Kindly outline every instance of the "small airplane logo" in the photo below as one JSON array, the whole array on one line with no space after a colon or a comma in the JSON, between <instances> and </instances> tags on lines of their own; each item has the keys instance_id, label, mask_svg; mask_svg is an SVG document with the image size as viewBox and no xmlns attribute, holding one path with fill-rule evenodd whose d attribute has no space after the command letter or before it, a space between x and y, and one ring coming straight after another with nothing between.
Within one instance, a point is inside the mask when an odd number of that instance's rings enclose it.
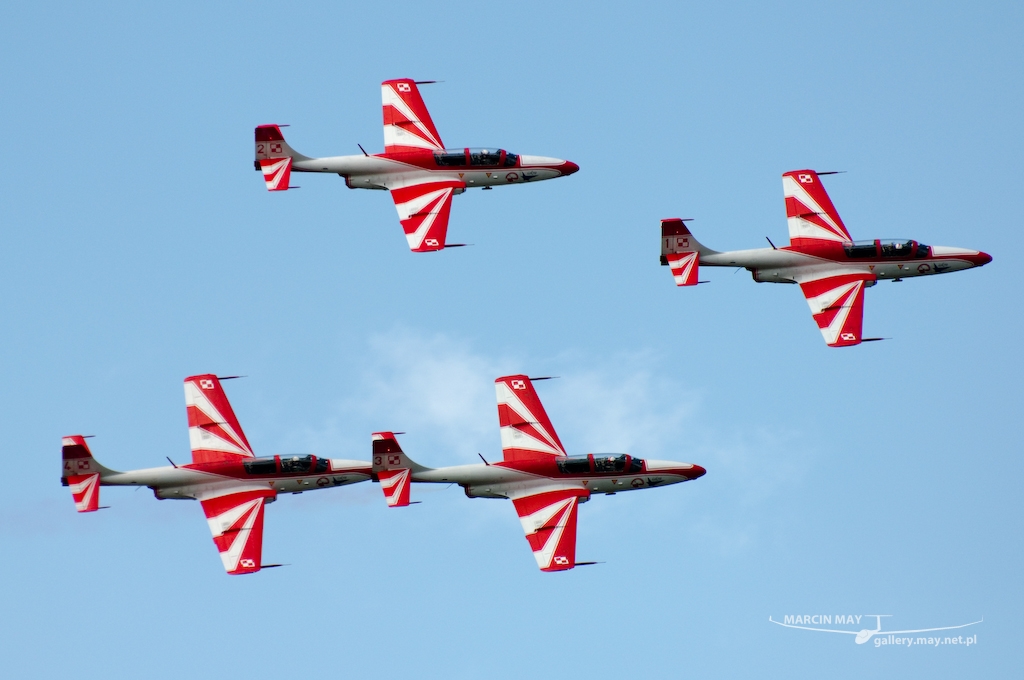
<instances>
[{"instance_id":1,"label":"small airplane logo","mask_svg":"<svg viewBox=\"0 0 1024 680\"><path fill-rule=\"evenodd\" d=\"M873 637L878 635L918 633L958 629L974 625L983 622L982 620L960 625L952 626L907 630L881 630L881 618L893 615L863 615L869 618L876 617L876 627L872 629L863 629L859 631L830 629L790 624L776 621L770 616L769 621L780 626L805 630L834 633L850 634L855 635L855 643L859 645L866 643Z\"/></svg>"}]
</instances>

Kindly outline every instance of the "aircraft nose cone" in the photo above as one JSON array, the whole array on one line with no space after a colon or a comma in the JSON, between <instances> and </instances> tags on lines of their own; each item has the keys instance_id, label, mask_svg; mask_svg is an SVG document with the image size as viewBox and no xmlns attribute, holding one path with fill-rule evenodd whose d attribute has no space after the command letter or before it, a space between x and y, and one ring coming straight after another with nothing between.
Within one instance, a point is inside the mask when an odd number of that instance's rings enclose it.
<instances>
[{"instance_id":1,"label":"aircraft nose cone","mask_svg":"<svg viewBox=\"0 0 1024 680\"><path fill-rule=\"evenodd\" d=\"M701 466L694 464L689 477L690 481L691 480L704 476L706 473L706 469Z\"/></svg>"},{"instance_id":2,"label":"aircraft nose cone","mask_svg":"<svg viewBox=\"0 0 1024 680\"><path fill-rule=\"evenodd\" d=\"M991 262L993 258L988 254L984 252L979 252L975 259L976 266L982 266Z\"/></svg>"},{"instance_id":3,"label":"aircraft nose cone","mask_svg":"<svg viewBox=\"0 0 1024 680\"><path fill-rule=\"evenodd\" d=\"M567 176L579 171L579 166L571 161L565 161L559 168L559 170L563 176Z\"/></svg>"}]
</instances>

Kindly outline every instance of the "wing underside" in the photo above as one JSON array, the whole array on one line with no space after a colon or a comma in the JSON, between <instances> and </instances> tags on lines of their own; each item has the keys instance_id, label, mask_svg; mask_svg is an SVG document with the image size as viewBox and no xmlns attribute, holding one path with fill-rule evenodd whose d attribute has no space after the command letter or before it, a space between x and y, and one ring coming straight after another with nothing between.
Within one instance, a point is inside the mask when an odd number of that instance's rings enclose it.
<instances>
[{"instance_id":1,"label":"wing underside","mask_svg":"<svg viewBox=\"0 0 1024 680\"><path fill-rule=\"evenodd\" d=\"M576 533L578 506L581 499L589 496L586 490L578 488L563 488L512 498L526 536L541 571L560 571L575 567Z\"/></svg>"},{"instance_id":2,"label":"wing underside","mask_svg":"<svg viewBox=\"0 0 1024 680\"><path fill-rule=\"evenodd\" d=\"M458 181L429 181L391 190L391 194L410 248L414 252L426 252L444 249L450 213L452 197L457 189L465 189L465 183Z\"/></svg>"},{"instance_id":3,"label":"wing underside","mask_svg":"<svg viewBox=\"0 0 1024 680\"><path fill-rule=\"evenodd\" d=\"M200 500L226 573L233 575L251 573L261 570L261 562L263 525L265 503L276 496L271 489L251 489Z\"/></svg>"},{"instance_id":4,"label":"wing underside","mask_svg":"<svg viewBox=\"0 0 1024 680\"><path fill-rule=\"evenodd\" d=\"M866 284L875 280L875 275L864 273L846 273L799 281L801 289L806 298L812 314L827 344L831 347L853 346L862 343L862 330L864 291Z\"/></svg>"}]
</instances>

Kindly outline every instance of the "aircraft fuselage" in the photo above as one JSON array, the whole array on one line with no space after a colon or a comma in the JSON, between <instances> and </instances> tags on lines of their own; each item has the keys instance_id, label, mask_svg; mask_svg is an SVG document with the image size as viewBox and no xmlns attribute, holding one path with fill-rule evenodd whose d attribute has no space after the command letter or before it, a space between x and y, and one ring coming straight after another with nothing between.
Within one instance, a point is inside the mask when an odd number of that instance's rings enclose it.
<instances>
[{"instance_id":1,"label":"aircraft fuselage","mask_svg":"<svg viewBox=\"0 0 1024 680\"><path fill-rule=\"evenodd\" d=\"M245 460L187 464L176 466L166 466L123 472L101 471L100 484L104 486L145 486L151 488L158 499L201 499L217 495L219 492L270 489L278 493L295 493L368 481L371 477L370 465L364 461L318 458L314 456L275 456Z\"/></svg>"},{"instance_id":2,"label":"aircraft fuselage","mask_svg":"<svg viewBox=\"0 0 1024 680\"><path fill-rule=\"evenodd\" d=\"M984 265L991 261L991 256L979 251L945 246L928 246L912 241L876 241L817 244L813 246L788 246L776 249L767 248L700 254L700 266L743 267L750 271L754 280L759 282L796 283L802 279L813 278L817 273L835 272L837 268L847 269L851 273L869 273L879 280L904 278L953 272Z\"/></svg>"},{"instance_id":3,"label":"aircraft fuselage","mask_svg":"<svg viewBox=\"0 0 1024 680\"><path fill-rule=\"evenodd\" d=\"M673 484L693 480L705 474L705 469L697 465L667 461L641 460L622 454L592 454L561 459L506 461L489 464L475 464L414 471L411 479L415 482L456 483L463 487L468 497L496 498L510 498L527 492L541 493L547 485L559 489L576 485L592 494L602 493L607 494Z\"/></svg>"},{"instance_id":4,"label":"aircraft fuselage","mask_svg":"<svg viewBox=\"0 0 1024 680\"><path fill-rule=\"evenodd\" d=\"M475 149L464 148L437 153L426 151L341 156L293 160L292 170L296 172L334 173L344 177L348 188L390 190L424 182L425 177L433 181L449 181L464 182L467 188L483 188L545 180L569 175L577 171L579 166L571 162L549 157L510 154L501 150L486 154L477 153Z\"/></svg>"}]
</instances>

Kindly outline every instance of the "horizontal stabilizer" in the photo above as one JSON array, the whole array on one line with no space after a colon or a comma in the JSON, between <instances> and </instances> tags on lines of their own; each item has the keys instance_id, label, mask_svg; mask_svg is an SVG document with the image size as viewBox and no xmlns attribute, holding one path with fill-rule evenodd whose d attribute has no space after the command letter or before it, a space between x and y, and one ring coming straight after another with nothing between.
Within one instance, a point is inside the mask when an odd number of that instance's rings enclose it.
<instances>
[{"instance_id":1,"label":"horizontal stabilizer","mask_svg":"<svg viewBox=\"0 0 1024 680\"><path fill-rule=\"evenodd\" d=\"M411 470L407 468L377 472L388 507L405 507L410 505L411 479Z\"/></svg>"},{"instance_id":2,"label":"horizontal stabilizer","mask_svg":"<svg viewBox=\"0 0 1024 680\"><path fill-rule=\"evenodd\" d=\"M698 284L699 253L695 252L679 252L675 253L671 253L666 256L677 286L693 286Z\"/></svg>"},{"instance_id":3,"label":"horizontal stabilizer","mask_svg":"<svg viewBox=\"0 0 1024 680\"><path fill-rule=\"evenodd\" d=\"M289 157L280 159L265 159L258 161L264 176L268 191L282 191L298 187L290 187L290 180L293 159Z\"/></svg>"},{"instance_id":4,"label":"horizontal stabilizer","mask_svg":"<svg viewBox=\"0 0 1024 680\"><path fill-rule=\"evenodd\" d=\"M372 439L372 472L380 483L387 503L389 507L406 507L410 504L412 473L428 469L415 463L405 455L397 441L394 432L373 432Z\"/></svg>"},{"instance_id":5,"label":"horizontal stabilizer","mask_svg":"<svg viewBox=\"0 0 1024 680\"><path fill-rule=\"evenodd\" d=\"M299 187L289 185L294 160L300 161L311 160L310 158L298 153L287 144L278 124L270 125L261 125L255 128L255 160L256 168L262 172L269 191L282 191Z\"/></svg>"},{"instance_id":6,"label":"horizontal stabilizer","mask_svg":"<svg viewBox=\"0 0 1024 680\"><path fill-rule=\"evenodd\" d=\"M102 477L108 475L117 473L101 465L95 460L83 434L62 437L62 484L70 488L77 512L92 512L107 506L99 506L100 488Z\"/></svg>"}]
</instances>

